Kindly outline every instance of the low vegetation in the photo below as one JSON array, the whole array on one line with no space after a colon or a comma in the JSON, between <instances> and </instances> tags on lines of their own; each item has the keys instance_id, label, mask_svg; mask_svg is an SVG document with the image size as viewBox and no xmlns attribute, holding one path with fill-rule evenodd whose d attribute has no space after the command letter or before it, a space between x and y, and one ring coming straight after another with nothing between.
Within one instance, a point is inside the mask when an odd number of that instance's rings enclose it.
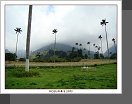
<instances>
[{"instance_id":1,"label":"low vegetation","mask_svg":"<svg viewBox=\"0 0 132 104\"><path fill-rule=\"evenodd\" d=\"M23 67L18 67L14 69L13 67L6 67L6 79L5 77L6 83L6 89L116 89L117 87L117 64L108 64L104 65L104 64L102 65L95 65L84 67L83 65L82 67L78 66L73 66L75 67L70 66L64 67L65 66L48 67L50 66L44 67L46 66L39 67L35 67L31 68L29 72L22 71L24 70Z\"/></svg>"}]
</instances>

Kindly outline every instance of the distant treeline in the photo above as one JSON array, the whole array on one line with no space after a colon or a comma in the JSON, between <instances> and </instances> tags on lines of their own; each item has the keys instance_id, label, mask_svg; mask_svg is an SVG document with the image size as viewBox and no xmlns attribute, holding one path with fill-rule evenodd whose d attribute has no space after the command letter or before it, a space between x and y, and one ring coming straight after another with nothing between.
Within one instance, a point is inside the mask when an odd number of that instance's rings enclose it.
<instances>
[{"instance_id":1,"label":"distant treeline","mask_svg":"<svg viewBox=\"0 0 132 104\"><path fill-rule=\"evenodd\" d=\"M55 62L53 61L58 62L77 62L81 60L82 59L92 59L90 58L95 59L103 59L108 57L104 57L103 54L98 53L100 52L95 52L94 57L91 57L89 53L91 52L88 52L88 54L84 53L83 53L82 49L74 50L73 48L72 50L67 52L63 51L55 51L55 55L54 56L54 51L53 49L49 49L51 50L41 52L37 52L36 55L35 53L33 58L31 54L30 59L30 61L39 62ZM15 61L17 57L15 53L5 53L5 60L8 61L6 60L11 61ZM112 59L116 59L117 56L115 52L114 54L112 54L110 58ZM25 61L25 58L19 58L19 61Z\"/></svg>"},{"instance_id":2,"label":"distant treeline","mask_svg":"<svg viewBox=\"0 0 132 104\"><path fill-rule=\"evenodd\" d=\"M36 53L34 58L30 58L33 60L31 61L47 62L55 62L53 61L58 62L77 62L81 60L82 59L92 59L90 58L95 59L103 59L108 57L104 57L103 54L101 54L98 52L95 53L93 58L91 57L89 53L91 52L88 52L88 54L84 53L83 52L81 49L76 50L76 52L73 48L72 51L64 52L66 51L55 51L55 56L54 54L54 50L51 49L46 52L37 52L37 55ZM113 59L117 58L116 57L116 53L115 53L113 54L112 54L110 58Z\"/></svg>"}]
</instances>

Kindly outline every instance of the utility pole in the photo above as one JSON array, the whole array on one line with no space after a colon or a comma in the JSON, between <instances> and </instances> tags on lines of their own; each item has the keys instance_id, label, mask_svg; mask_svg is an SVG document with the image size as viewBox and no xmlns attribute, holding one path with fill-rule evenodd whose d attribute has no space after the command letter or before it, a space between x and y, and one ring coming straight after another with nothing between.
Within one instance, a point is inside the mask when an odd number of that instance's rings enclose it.
<instances>
[{"instance_id":1,"label":"utility pole","mask_svg":"<svg viewBox=\"0 0 132 104\"><path fill-rule=\"evenodd\" d=\"M27 34L26 47L26 60L25 71L29 71L29 60L30 46L30 39L31 31L31 27L32 13L32 5L29 5L29 10L28 21Z\"/></svg>"}]
</instances>

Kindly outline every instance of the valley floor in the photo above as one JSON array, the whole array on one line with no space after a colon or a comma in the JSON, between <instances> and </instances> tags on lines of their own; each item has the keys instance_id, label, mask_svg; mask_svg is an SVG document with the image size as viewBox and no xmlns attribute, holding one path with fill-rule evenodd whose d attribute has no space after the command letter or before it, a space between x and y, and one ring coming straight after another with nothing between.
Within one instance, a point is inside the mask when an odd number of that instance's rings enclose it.
<instances>
[{"instance_id":1,"label":"valley floor","mask_svg":"<svg viewBox=\"0 0 132 104\"><path fill-rule=\"evenodd\" d=\"M70 67L72 66L66 67L59 67L61 66L55 67L32 67L29 72L25 72L23 67L19 67L15 68L11 67L6 67L6 71L5 86L6 89L117 89L117 64L103 64L105 65L90 66L85 68L78 66Z\"/></svg>"},{"instance_id":2,"label":"valley floor","mask_svg":"<svg viewBox=\"0 0 132 104\"><path fill-rule=\"evenodd\" d=\"M30 62L30 66L33 67L39 66L37 67L42 66L79 66L86 65L84 66L94 65L107 64L112 63L116 63L117 61L118 60L111 59L107 60L109 59L83 59L79 62L57 62L53 63L45 62ZM20 66L24 67L25 66L25 62L17 62L9 61L11 62L7 61L5 62L7 63L5 63L7 67L10 66L15 66L13 65L17 66L21 67Z\"/></svg>"}]
</instances>

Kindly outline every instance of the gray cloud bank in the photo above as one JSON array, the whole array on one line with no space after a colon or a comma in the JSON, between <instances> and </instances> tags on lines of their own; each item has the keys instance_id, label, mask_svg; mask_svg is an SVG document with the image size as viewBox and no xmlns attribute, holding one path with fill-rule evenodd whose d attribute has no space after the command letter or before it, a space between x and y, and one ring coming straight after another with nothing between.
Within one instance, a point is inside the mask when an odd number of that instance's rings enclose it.
<instances>
[{"instance_id":1,"label":"gray cloud bank","mask_svg":"<svg viewBox=\"0 0 132 104\"><path fill-rule=\"evenodd\" d=\"M114 5L40 5L34 5L33 8L32 22L31 39L31 49L32 51L47 45L54 42L54 34L52 34L52 31L55 27L58 31L57 36L57 42L60 43L69 44L67 45L75 46L75 42L82 43L84 48L88 48L87 43L89 40L92 44L96 44L100 45L100 41L98 38L99 35L102 35L103 49L103 51L106 51L106 46L105 33L104 26L100 25L101 20L107 18L105 19L109 22L107 25L107 29L109 42L109 46L113 46L112 38L116 38L117 36L117 7ZM19 49L26 49L26 36L27 30L28 10L28 6L25 5L21 6L17 5L17 6L13 5L9 6L7 4L5 11L5 17L6 21L5 23L6 27L5 31L6 43L5 42L6 46L9 50L15 50L16 35L14 29L14 28L19 27L21 27L23 31L19 36L18 50ZM91 48L93 50L94 50L92 46Z\"/></svg>"}]
</instances>

